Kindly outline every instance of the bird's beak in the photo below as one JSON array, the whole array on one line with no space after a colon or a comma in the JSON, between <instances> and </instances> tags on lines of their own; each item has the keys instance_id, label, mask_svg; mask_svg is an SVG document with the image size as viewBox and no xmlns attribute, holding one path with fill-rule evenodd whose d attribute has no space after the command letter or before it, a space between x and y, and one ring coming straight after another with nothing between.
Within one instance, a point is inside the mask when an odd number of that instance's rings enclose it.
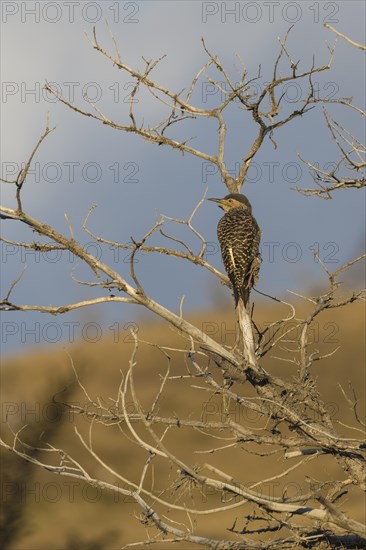
<instances>
[{"instance_id":1,"label":"bird's beak","mask_svg":"<svg viewBox=\"0 0 366 550\"><path fill-rule=\"evenodd\" d=\"M220 204L222 199L218 198L208 198L207 200L218 203Z\"/></svg>"}]
</instances>

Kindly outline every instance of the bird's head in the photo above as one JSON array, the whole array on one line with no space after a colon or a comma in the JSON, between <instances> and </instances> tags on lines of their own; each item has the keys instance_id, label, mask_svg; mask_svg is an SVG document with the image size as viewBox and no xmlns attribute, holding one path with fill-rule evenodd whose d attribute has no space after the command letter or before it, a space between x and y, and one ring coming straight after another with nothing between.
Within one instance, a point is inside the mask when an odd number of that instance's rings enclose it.
<instances>
[{"instance_id":1,"label":"bird's head","mask_svg":"<svg viewBox=\"0 0 366 550\"><path fill-rule=\"evenodd\" d=\"M218 203L219 207L223 209L226 213L227 212L234 208L241 208L249 211L250 213L252 209L251 205L247 198L243 195L238 193L229 194L222 198L221 199L217 198L209 198L208 200Z\"/></svg>"}]
</instances>

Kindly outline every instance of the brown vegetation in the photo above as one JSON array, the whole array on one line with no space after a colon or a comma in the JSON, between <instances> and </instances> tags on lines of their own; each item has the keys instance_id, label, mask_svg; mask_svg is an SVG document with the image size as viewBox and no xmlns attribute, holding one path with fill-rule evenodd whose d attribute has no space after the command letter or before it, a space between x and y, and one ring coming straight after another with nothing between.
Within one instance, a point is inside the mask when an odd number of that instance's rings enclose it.
<instances>
[{"instance_id":1,"label":"brown vegetation","mask_svg":"<svg viewBox=\"0 0 366 550\"><path fill-rule=\"evenodd\" d=\"M22 527L9 549L119 548L124 544L146 538L146 529L133 516L140 516L139 508L128 498L91 488L81 481L62 478L23 461L2 449L2 459L8 473L3 484L4 504L9 513L17 508ZM93 419L74 415L63 405L55 406L53 401L73 403L87 409L90 414L98 413L98 408L89 405L76 379L65 350L60 349L53 351L39 350L11 358L4 364L2 377L3 431L8 432L4 411L8 411L8 424L15 430L28 423L21 438L42 448L47 441L88 462L88 474L105 479L102 468L94 461L89 460L73 430L76 425L86 439ZM270 478L301 462L303 458L284 459L278 452L258 460L257 452L266 452L266 448L249 442L208 454L199 453L228 445L230 441L213 440L202 431L183 427L170 436L169 442L180 456L197 465L208 463L223 471L229 468L233 476L246 486L257 484L256 489L280 497L285 489L289 497L307 490L309 483L320 483L331 480L344 481L344 475L331 457L308 457L305 467L293 471L286 477L263 483L264 478ZM359 400L359 415L364 418L365 388L365 374L360 346L365 328L365 314L363 304L357 304L325 314L314 330L314 345L325 355L339 346L337 353L312 366L312 375L316 378L320 395L333 419L350 425L353 421L353 412L341 389L351 396L349 381L356 390ZM133 346L132 342L106 340L95 344L77 344L69 349L80 380L92 399L106 403L115 397L121 377L120 370L126 373ZM234 402L194 388L200 383L175 378L169 384L160 403L159 415L184 420L205 420L225 422L228 418L258 430L262 425L262 419L252 411L243 412ZM93 428L94 448L107 463L137 482L146 457L139 447L121 436L116 426L105 427L100 425ZM172 495L172 502L182 500L188 507L209 508L222 505L220 494L212 490L201 491L194 488L173 469L156 468L154 472L154 487ZM161 353L146 345L140 345L135 381L139 400L148 408L154 397L167 367ZM236 536L225 529L230 527L239 530L243 527L243 509L248 512L249 505L223 513L193 518L202 534L218 538L225 530L228 539L237 540ZM218 340L230 345L234 341L235 319L232 311L223 310L198 315L190 320L197 326L206 325ZM157 323L140 326L140 339L171 347L178 347L182 342L177 334ZM352 491L341 499L340 510L362 523L365 513L365 502L362 494ZM264 363L272 373L290 381L295 374L294 366L267 356ZM262 325L275 319L284 312L282 307L269 307L257 304L257 322ZM186 374L186 359L180 356L171 369L172 377ZM239 385L238 391L243 395L254 395L246 383ZM252 530L265 526L264 521L253 521ZM343 434L353 437L355 432L342 426ZM239 502L239 498L226 495L227 502ZM229 432L222 430L219 437L229 437ZM263 539L271 540L274 534L269 532ZM117 479L109 476L110 483L118 483ZM300 313L304 315L304 306L300 306ZM188 520L181 514L181 521Z\"/></svg>"}]
</instances>

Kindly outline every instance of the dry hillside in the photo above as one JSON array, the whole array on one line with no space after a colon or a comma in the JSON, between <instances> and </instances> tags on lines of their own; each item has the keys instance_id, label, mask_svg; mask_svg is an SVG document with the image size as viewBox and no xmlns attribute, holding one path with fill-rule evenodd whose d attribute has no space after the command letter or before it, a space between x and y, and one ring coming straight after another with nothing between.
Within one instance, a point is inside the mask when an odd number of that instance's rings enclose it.
<instances>
[{"instance_id":1,"label":"dry hillside","mask_svg":"<svg viewBox=\"0 0 366 550\"><path fill-rule=\"evenodd\" d=\"M12 550L118 549L127 543L145 539L147 532L154 534L153 529L138 522L140 511L136 505L123 498L48 472L25 462L2 449L3 496L2 501L3 547ZM91 434L94 450L106 463L124 476L138 482L147 454L123 436L123 426L112 422L108 427L88 420L83 416L71 414L67 407L56 403L68 402L89 409L90 417L99 410L87 404L87 398L78 384L66 350L37 349L8 359L2 368L2 430L4 439L11 441L11 429L15 431L27 424L21 434L25 441L43 448L47 442L69 453L83 465L89 474L114 483L122 483L108 473L84 450L74 431L75 426L86 439ZM351 407L342 394L340 384L348 392L350 380L359 395L359 415L365 416L365 377L364 356L365 313L363 303L355 303L345 308L325 312L314 326L313 347L327 354L339 346L339 350L330 357L313 364L312 375L317 378L320 393L333 417L344 424L338 426L341 434L356 436L347 426L353 422ZM225 447L225 440L215 441L202 431L182 428L168 432L166 443L183 457L198 465L208 462L223 470L229 466L233 476L248 485L273 476L293 465L297 461L286 462L276 454L258 458L255 447L247 443L207 454L198 452L211 450L214 442L216 447ZM122 373L126 371L133 346L129 338L124 337L117 344L111 339L92 344L79 343L68 348L80 380L92 401L113 407ZM188 367L185 354L171 351L171 375L176 378L170 380L160 404L159 414L180 419L224 419L224 406L238 423L262 423L257 417L238 418L235 403L223 403L205 389L205 382L184 379ZM141 343L138 350L135 377L136 392L145 409L149 410L167 365L167 359L158 348ZM280 477L275 484L266 483L262 491L281 495L285 489L289 495L306 487L306 476L316 480L343 479L343 474L324 456L289 474L284 488ZM171 495L183 496L187 506L203 509L208 500L220 507L218 494L204 494L180 481L176 472L155 468L152 482L156 492L164 490ZM189 319L199 326L203 325L216 339L232 346L235 325L233 311L204 312ZM233 526L233 520L240 522L241 507L229 512L193 518L199 533L219 537ZM173 330L159 323L140 325L139 338L171 347L187 346ZM273 356L267 355L264 364L266 370L289 379L294 373L294 364L278 359L290 357L285 349L277 349ZM342 511L351 512L354 519L364 521L366 503L351 493L342 502ZM258 303L256 307L256 320L261 325L278 317L284 306L264 306ZM243 383L235 391L251 396L253 391ZM187 516L177 512L175 521L189 523ZM307 312L301 303L297 309L302 316ZM35 450L33 456L45 455ZM155 547L168 548L160 542Z\"/></svg>"}]
</instances>

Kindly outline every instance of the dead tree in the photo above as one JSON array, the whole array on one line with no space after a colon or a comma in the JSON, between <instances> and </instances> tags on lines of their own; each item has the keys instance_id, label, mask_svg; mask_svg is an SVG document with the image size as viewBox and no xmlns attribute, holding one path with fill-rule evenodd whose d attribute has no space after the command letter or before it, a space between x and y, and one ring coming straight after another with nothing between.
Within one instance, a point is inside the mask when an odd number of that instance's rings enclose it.
<instances>
[{"instance_id":1,"label":"dead tree","mask_svg":"<svg viewBox=\"0 0 366 550\"><path fill-rule=\"evenodd\" d=\"M93 424L115 425L135 442L146 458L144 466L134 479L126 478L123 471L111 467L92 447L92 428L88 439L75 427L75 435L106 475L106 480L89 475L89 466L50 444L43 448L49 460L37 458L18 432L0 441L3 447L58 476L66 476L132 498L141 511L140 521L151 528L152 536L144 543L184 541L212 548L293 548L297 546L359 547L366 544L366 527L342 511L339 505L345 495L365 490L365 425L360 417L356 391L342 393L354 412L354 425L346 427L332 418L320 396L310 367L323 358L311 342L311 329L315 320L325 311L346 306L365 297L361 290L341 294L339 276L366 255L360 256L331 273L319 260L329 281L328 289L318 296L302 297L312 308L304 319L298 317L294 304L283 302L290 313L261 331L247 312L255 359L246 357L245 350L235 349L216 341L184 318L182 308L179 315L170 311L147 294L139 279L134 259L140 252L163 254L201 266L229 287L228 278L204 259L206 240L193 226L193 219L205 197L194 208L187 221L161 216L147 234L129 244L114 242L92 232L88 225L95 207L91 207L83 226L87 234L101 244L130 250L130 285L126 277L86 250L77 242L70 222L68 236L29 215L23 205L22 193L34 155L51 130L48 126L15 181L6 182L15 188L16 208L1 206L1 218L19 221L41 237L38 242L4 242L36 250L66 250L90 268L95 280L80 282L100 289L100 297L62 305L19 304L12 297L21 278L16 279L0 303L2 311L35 311L56 315L95 304L117 302L139 305L151 311L179 331L187 345L171 350L159 346L167 366L152 404L147 408L142 405L135 382L139 346L156 344L142 343L133 332L134 349L113 401L113 410L90 398L85 383L75 375L88 403L96 409L68 405L74 414L90 418ZM292 59L287 46L288 33L280 45L271 80L256 97L251 84L261 79L261 72L250 78L243 63L239 83L235 84L218 58L202 43L209 60L194 77L188 91L172 91L152 80L152 71L162 59L146 61L143 72L131 68L121 59L115 39L116 53L111 54L101 46L94 31L91 46L119 69L136 81L129 102L129 122L116 122L89 101L89 109L85 110L62 97L50 85L45 87L70 109L117 130L136 134L149 142L170 147L213 163L218 168L223 183L230 192L239 192L245 182L250 164L267 137L276 148L275 134L277 129L298 119L316 106L312 78L313 74L331 69L334 48L330 50L328 64L302 70ZM212 440L204 454L214 454L227 447L237 450L245 443L256 447L259 460L269 454L278 455L290 462L290 466L247 487L240 479L208 462L187 461L170 442L169 435L182 429L200 431ZM201 391L226 404L233 403L242 411L252 411L259 415L261 422L254 428L243 421L235 422L229 416L211 421L187 417L161 416L158 408L168 385L183 379L191 381L192 391ZM225 160L226 133L225 109L235 101L243 113L251 117L258 129L251 146L245 153L237 177L230 175ZM266 494L262 489L266 481L286 478L291 472L325 455L340 467L344 477L320 482L306 478L300 496ZM189 508L180 494L158 493L147 482L152 467L157 465L177 471L176 485L194 494L210 489L221 495L221 503ZM216 153L198 150L191 145L189 138L178 141L169 136L170 127L188 119L192 121L202 117L217 120L218 137ZM139 121L134 109L134 99L143 88L167 108L167 116L153 127ZM273 375L263 367L263 358L287 344L294 322L300 333L283 359L293 367L287 380ZM279 91L282 83L307 78L309 95L295 110L282 109L283 95ZM193 100L197 84L204 77L223 94L224 99L212 109L195 106ZM227 513L232 517L231 523L223 526L220 539L199 532L199 517ZM167 221L185 225L200 242L199 250L195 251L184 242L161 231ZM187 366L186 376L175 376L172 356L184 356ZM172 247L151 245L148 240L158 229L165 240L175 243ZM176 515L166 519L167 509ZM126 405L133 402L133 413ZM355 437L349 435L349 430L355 430ZM110 483L110 475L119 483Z\"/></svg>"}]
</instances>

